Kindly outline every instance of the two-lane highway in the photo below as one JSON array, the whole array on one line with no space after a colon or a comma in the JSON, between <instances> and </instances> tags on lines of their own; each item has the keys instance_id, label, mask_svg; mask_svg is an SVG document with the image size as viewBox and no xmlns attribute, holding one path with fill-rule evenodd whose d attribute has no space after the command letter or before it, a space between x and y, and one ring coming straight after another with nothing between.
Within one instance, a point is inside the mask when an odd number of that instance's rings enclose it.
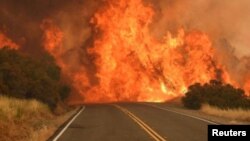
<instances>
[{"instance_id":1,"label":"two-lane highway","mask_svg":"<svg viewBox=\"0 0 250 141\"><path fill-rule=\"evenodd\" d=\"M118 104L96 105L89 105L85 106L85 108L67 128L66 130L62 132L60 136L58 136L58 141L207 141L207 125L211 123L187 116L170 111L155 107L143 104L129 104Z\"/></svg>"}]
</instances>

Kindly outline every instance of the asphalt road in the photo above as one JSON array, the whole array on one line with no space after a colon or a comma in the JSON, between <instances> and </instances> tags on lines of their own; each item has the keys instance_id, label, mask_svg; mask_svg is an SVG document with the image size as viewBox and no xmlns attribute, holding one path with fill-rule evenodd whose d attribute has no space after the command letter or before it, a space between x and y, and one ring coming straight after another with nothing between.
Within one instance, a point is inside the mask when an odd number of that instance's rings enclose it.
<instances>
[{"instance_id":1,"label":"asphalt road","mask_svg":"<svg viewBox=\"0 0 250 141\"><path fill-rule=\"evenodd\" d=\"M157 108L142 104L109 104L105 105L89 105L85 106L85 108L61 135L57 141L155 141L207 141L207 125L211 123L180 114L170 111Z\"/></svg>"}]
</instances>

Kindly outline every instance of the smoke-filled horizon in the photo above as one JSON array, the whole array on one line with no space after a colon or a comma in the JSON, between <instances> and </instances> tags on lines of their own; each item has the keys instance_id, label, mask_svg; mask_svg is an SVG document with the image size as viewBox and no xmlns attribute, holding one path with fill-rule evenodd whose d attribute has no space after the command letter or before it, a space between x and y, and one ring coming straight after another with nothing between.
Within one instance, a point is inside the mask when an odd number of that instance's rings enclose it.
<instances>
[{"instance_id":1,"label":"smoke-filled horizon","mask_svg":"<svg viewBox=\"0 0 250 141\"><path fill-rule=\"evenodd\" d=\"M69 1L53 0L25 0L21 1L15 0L1 0L0 5L0 32L19 45L22 51L35 55L42 55L44 51L49 51L55 58L59 58L58 63L62 68L66 76L74 85L76 93L84 93L90 90L92 86L104 80L99 77L104 72L98 72L99 66L95 59L102 55L102 52L94 51L89 51L89 48L96 48L96 41L101 39L105 32L102 28L96 16L96 12L100 15L106 11L111 6L117 6L113 0L108 1L102 0L75 0ZM151 20L143 19L143 22L149 22L148 27L148 32L153 37L161 41L170 31L174 37L178 35L179 28L183 28L185 31L190 32L198 30L207 34L212 42L212 46L215 50L215 60L219 60L219 65L223 65L223 69L226 69L233 81L236 81L238 86L245 87L250 75L249 69L250 55L250 50L248 49L250 45L248 28L250 24L250 1L246 0L233 1L223 0L219 1L215 0L205 1L207 0L194 0L190 1L176 0L161 0L157 1L151 0L145 0L140 4L141 0L136 0L141 7L146 7L141 12L148 12L147 7L154 11ZM163 72L162 76L158 76L161 90L166 91L176 84L167 85L171 79L163 78L162 77L167 77ZM50 42L55 42L59 47L55 47L45 41ZM151 76L150 72L144 72L146 75ZM132 5L127 5L127 10ZM145 13L137 13L141 16ZM133 56L133 61L137 58ZM115 12L113 15L118 16ZM143 65L143 61L139 61ZM108 27L104 24L103 27ZM121 16L120 18L127 18Z\"/></svg>"},{"instance_id":2,"label":"smoke-filled horizon","mask_svg":"<svg viewBox=\"0 0 250 141\"><path fill-rule=\"evenodd\" d=\"M248 48L250 44L249 38L250 34L247 30L250 24L250 1L246 0L233 1L223 0L219 1L215 0L206 1L202 0L187 1L177 0L161 0L156 2L152 0L144 0L154 6L156 12L153 23L151 26L152 30L156 37L162 37L168 30L175 32L180 27L184 27L191 30L194 29L198 29L208 33L214 38L219 39L227 39L233 46L238 57L246 56L250 55L250 51ZM26 38L34 40L34 48L40 45L36 45L38 41L41 41L41 32L40 25L43 20L47 18L53 19L63 30L69 30L78 31L73 34L88 34L82 29L88 27L90 31L90 27L89 21L98 7L98 5L102 3L102 0L90 1L92 0L74 0L70 1L50 0L26 0L22 1L12 0L1 0L0 5L1 10L0 15L0 31L11 36L11 38L20 44L24 43ZM33 44L28 42L32 42L27 40L26 44ZM28 48L32 50L30 46Z\"/></svg>"}]
</instances>

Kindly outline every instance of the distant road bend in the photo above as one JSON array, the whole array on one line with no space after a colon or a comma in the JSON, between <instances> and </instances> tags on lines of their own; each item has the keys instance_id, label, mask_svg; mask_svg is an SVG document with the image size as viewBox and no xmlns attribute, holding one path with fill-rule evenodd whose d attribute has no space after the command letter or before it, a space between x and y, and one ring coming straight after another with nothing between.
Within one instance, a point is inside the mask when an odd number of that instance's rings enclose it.
<instances>
[{"instance_id":1,"label":"distant road bend","mask_svg":"<svg viewBox=\"0 0 250 141\"><path fill-rule=\"evenodd\" d=\"M128 103L126 104L118 104L96 105L87 105L70 121L66 127L62 129L60 133L54 137L53 141L121 141L207 141L207 124L217 124L212 122L202 119L183 114L167 109L166 106L161 105L155 106L152 104L142 104Z\"/></svg>"}]
</instances>

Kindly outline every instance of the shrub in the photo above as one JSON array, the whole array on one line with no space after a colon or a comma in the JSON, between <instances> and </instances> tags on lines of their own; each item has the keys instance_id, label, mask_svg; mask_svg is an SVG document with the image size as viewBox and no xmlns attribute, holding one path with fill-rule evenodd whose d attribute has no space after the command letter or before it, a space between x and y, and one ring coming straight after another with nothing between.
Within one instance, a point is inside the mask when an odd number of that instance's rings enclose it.
<instances>
[{"instance_id":1,"label":"shrub","mask_svg":"<svg viewBox=\"0 0 250 141\"><path fill-rule=\"evenodd\" d=\"M202 104L206 103L212 106L215 106L221 109L235 109L237 108L250 109L250 100L247 99L243 90L242 89L234 88L232 85L228 84L224 84L219 81L215 80L211 80L210 82L203 85L197 83L193 85L192 85L188 88L188 92L186 94L182 99L182 101L185 107L192 109L200 109Z\"/></svg>"},{"instance_id":2,"label":"shrub","mask_svg":"<svg viewBox=\"0 0 250 141\"><path fill-rule=\"evenodd\" d=\"M60 92L59 90L60 98L63 100L65 100L69 95L71 91L70 87L66 85L64 85L60 87Z\"/></svg>"},{"instance_id":3,"label":"shrub","mask_svg":"<svg viewBox=\"0 0 250 141\"><path fill-rule=\"evenodd\" d=\"M185 107L192 109L200 109L202 104L202 102L201 98L198 94L188 93L187 92L186 97L185 96L182 100L184 104Z\"/></svg>"},{"instance_id":4,"label":"shrub","mask_svg":"<svg viewBox=\"0 0 250 141\"><path fill-rule=\"evenodd\" d=\"M1 49L0 50L0 95L5 95L14 97L19 98L32 99L36 99L47 104L52 108L56 107L58 101L66 98L70 92L70 90L67 85L63 84L60 79L60 69L55 63L52 57L46 54L43 58L37 59L32 58L21 53L15 50L12 50L6 47Z\"/></svg>"}]
</instances>

